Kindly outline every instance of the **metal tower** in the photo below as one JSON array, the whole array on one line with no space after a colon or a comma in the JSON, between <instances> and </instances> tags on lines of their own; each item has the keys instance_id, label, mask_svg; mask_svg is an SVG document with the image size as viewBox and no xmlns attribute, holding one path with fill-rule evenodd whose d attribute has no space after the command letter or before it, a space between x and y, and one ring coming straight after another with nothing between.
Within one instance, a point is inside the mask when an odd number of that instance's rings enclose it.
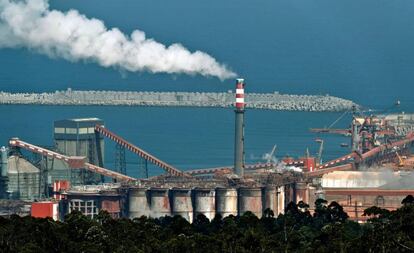
<instances>
[{"instance_id":1,"label":"metal tower","mask_svg":"<svg viewBox=\"0 0 414 253\"><path fill-rule=\"evenodd\" d=\"M125 148L124 146L117 143L115 147L115 171L125 175L126 173L126 159Z\"/></svg>"}]
</instances>

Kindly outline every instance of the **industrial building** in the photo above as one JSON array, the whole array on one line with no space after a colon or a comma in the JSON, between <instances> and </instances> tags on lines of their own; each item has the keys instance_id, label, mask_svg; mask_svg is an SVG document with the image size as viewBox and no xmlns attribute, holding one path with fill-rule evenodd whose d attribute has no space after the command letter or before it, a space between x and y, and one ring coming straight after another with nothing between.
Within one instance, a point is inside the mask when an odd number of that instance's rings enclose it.
<instances>
[{"instance_id":1,"label":"industrial building","mask_svg":"<svg viewBox=\"0 0 414 253\"><path fill-rule=\"evenodd\" d=\"M363 221L369 217L362 216L365 209L374 206L391 210L395 210L401 206L401 201L408 195L414 195L414 172L385 170L377 171L337 171L327 174L322 177L322 185L326 201L335 201L344 207L351 219L358 221Z\"/></svg>"},{"instance_id":2,"label":"industrial building","mask_svg":"<svg viewBox=\"0 0 414 253\"><path fill-rule=\"evenodd\" d=\"M54 122L54 136L55 150L60 153L70 156L81 156L86 157L87 162L103 167L104 155L104 142L103 137L95 133L95 125L104 126L104 122L97 118L84 118L80 119L75 119L59 120ZM85 170L79 170L77 171L72 171L70 181L74 184L92 184L104 181L101 177L95 174ZM60 165L57 169L54 169L51 175L58 179L63 179L67 174L65 169L59 170Z\"/></svg>"},{"instance_id":3,"label":"industrial building","mask_svg":"<svg viewBox=\"0 0 414 253\"><path fill-rule=\"evenodd\" d=\"M359 221L366 219L362 214L365 208L375 205L389 209L396 209L406 195L414 193L414 186L406 180L411 177L410 171L414 169L411 165L411 154L414 142L413 117L406 114L402 117L389 115L381 116L369 116L359 115L354 111L351 126L347 129L312 129L312 132L342 134L351 136L351 153L323 163L321 159L323 140L319 139L320 149L318 157L307 156L299 158L287 157L280 163L270 163L245 164L244 154L245 84L243 79L236 79L235 104L234 164L231 166L184 171L177 168L124 139L105 127L103 120L95 118L60 120L54 123L54 148L39 147L14 137L9 142L9 147L2 149L2 174L1 178L2 196L9 198L50 200L36 204L34 215L38 217L52 216L61 219L68 213L77 210L92 218L96 216L100 210L107 210L112 217L138 218L142 215L157 218L167 215L180 215L191 222L201 213L211 220L217 213L224 217L231 215L241 215L249 210L260 218L266 209L271 209L276 214L284 213L286 205L292 201L309 203L311 207L317 198L324 198L329 201L336 201L343 205L352 219ZM145 161L165 170L166 174L153 177L132 178L125 173L125 152L131 152ZM115 143L117 148L116 168L110 169L104 167L104 138ZM41 156L40 162L36 164L29 163L20 150L24 150ZM113 183L104 183L103 177L111 178ZM377 168L388 167L390 171L382 171ZM24 181L24 187L18 184ZM35 210L47 210L42 213ZM58 209L54 206L58 203Z\"/></svg>"}]
</instances>

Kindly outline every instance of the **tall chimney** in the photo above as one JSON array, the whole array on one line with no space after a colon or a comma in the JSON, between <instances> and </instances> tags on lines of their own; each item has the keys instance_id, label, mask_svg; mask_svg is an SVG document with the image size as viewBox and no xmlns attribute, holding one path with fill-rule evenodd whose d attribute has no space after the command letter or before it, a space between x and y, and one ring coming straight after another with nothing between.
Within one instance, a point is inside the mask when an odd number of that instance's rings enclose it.
<instances>
[{"instance_id":1,"label":"tall chimney","mask_svg":"<svg viewBox=\"0 0 414 253\"><path fill-rule=\"evenodd\" d=\"M237 175L242 176L244 175L244 110L245 106L244 95L244 79L236 79L236 100L235 107L236 105L235 114L235 142L234 171Z\"/></svg>"}]
</instances>

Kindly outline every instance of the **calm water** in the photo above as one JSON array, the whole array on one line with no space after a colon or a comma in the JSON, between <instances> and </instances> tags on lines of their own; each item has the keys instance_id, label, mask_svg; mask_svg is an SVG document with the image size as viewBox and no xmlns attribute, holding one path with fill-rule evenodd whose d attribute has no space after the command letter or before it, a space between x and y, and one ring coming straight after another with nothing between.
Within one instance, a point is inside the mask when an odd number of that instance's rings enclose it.
<instances>
[{"instance_id":1,"label":"calm water","mask_svg":"<svg viewBox=\"0 0 414 253\"><path fill-rule=\"evenodd\" d=\"M106 125L109 129L165 161L183 169L229 165L233 164L234 120L234 113L231 109L193 108L165 108L147 107L143 108L131 107L78 107L46 106L0 106L0 115L7 115L1 124L0 143L6 144L9 138L16 136L28 142L49 146L53 144L53 120L77 117L99 117L105 120ZM329 125L340 114L334 113L276 112L271 111L248 110L246 114L246 162L263 162L262 158L263 154L270 152L274 144L278 145L276 156L281 157L286 155L303 156L308 146L311 154L316 154L319 146L315 141L316 135L308 132L309 128ZM348 138L340 136L325 136L326 146L325 161L348 151L338 145L343 142L347 142ZM106 166L113 169L114 151L114 143L106 139ZM138 175L138 158L131 154L127 154L128 171L130 175ZM151 172L155 174L161 172L158 168L151 167ZM339 123L338 127L346 127L348 122L344 121Z\"/></svg>"},{"instance_id":2,"label":"calm water","mask_svg":"<svg viewBox=\"0 0 414 253\"><path fill-rule=\"evenodd\" d=\"M107 0L103 1L95 0L51 0L51 7L61 10L76 9L87 16L102 19L108 27L119 27L125 34L137 29L145 31L148 36L166 44L178 42L193 50L205 51L225 63L247 80L247 92L271 92L276 90L285 93L314 94L329 94L351 99L369 108L382 109L389 107L397 99L401 100L401 110L414 112L413 86L414 70L414 1L362 0L337 1L325 0L267 0L251 1L245 0L211 1L175 0L170 1L152 0ZM1 123L0 142L4 145L8 138L14 136L39 144L52 144L52 124L55 119L96 116L105 120L109 128L154 154L180 168L207 167L232 163L233 141L233 112L229 109L98 107L0 106ZM51 59L24 49L0 49L0 90L11 91L52 91L69 87L85 90L89 89L179 91L226 91L235 87L232 80L221 82L217 79L178 75L154 75L146 73L124 73L85 62L73 63L58 59ZM308 128L328 125L340 115L329 113L302 113L262 111L249 111L246 115L246 159L251 162L278 144L277 155L302 155L308 146L312 154L318 150L313 135L307 132ZM327 136L326 159L345 152L338 144L345 141L344 137ZM113 159L113 145L108 140L106 153L108 167ZM134 156L129 156L130 171L134 176ZM348 125L344 120L342 126Z\"/></svg>"}]
</instances>

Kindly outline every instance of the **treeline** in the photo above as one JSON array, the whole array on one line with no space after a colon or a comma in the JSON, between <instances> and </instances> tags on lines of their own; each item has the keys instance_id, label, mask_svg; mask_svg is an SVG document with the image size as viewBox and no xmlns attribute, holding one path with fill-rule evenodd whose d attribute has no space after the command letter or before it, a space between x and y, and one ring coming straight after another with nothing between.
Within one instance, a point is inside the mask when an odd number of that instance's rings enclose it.
<instances>
[{"instance_id":1,"label":"treeline","mask_svg":"<svg viewBox=\"0 0 414 253\"><path fill-rule=\"evenodd\" d=\"M302 202L289 204L284 214L275 217L273 211L267 209L261 219L248 212L241 216L231 216L223 218L219 214L211 221L201 214L191 224L179 216L154 219L144 217L133 219L112 219L107 212L100 212L96 218L91 219L78 212L74 212L66 216L64 222L56 222L50 219L40 219L29 217L12 216L8 219L0 217L0 252L181 252L227 252L232 253L243 252L414 252L414 197L410 195L404 199L400 208L395 211L390 211L376 207L366 209L364 215L369 218L367 223L359 224L349 220L342 207L336 202L329 203L320 199L316 201L314 214L309 213L309 206Z\"/></svg>"}]
</instances>

